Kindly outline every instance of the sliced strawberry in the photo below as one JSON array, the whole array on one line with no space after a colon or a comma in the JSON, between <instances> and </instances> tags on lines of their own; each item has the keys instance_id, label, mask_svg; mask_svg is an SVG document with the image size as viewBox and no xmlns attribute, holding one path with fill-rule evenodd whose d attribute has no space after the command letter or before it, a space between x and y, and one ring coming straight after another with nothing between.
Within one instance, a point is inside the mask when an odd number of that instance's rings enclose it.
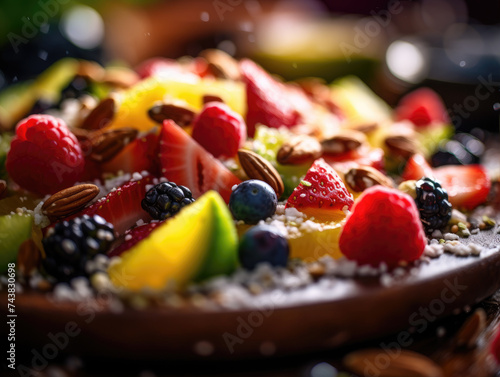
<instances>
[{"instance_id":1,"label":"sliced strawberry","mask_svg":"<svg viewBox=\"0 0 500 377\"><path fill-rule=\"evenodd\" d=\"M130 173L147 171L155 175L159 171L157 159L159 136L156 131L141 137L137 138L125 147L111 160L100 165L103 172L112 173L116 173L121 170L125 173Z\"/></svg>"},{"instance_id":2,"label":"sliced strawberry","mask_svg":"<svg viewBox=\"0 0 500 377\"><path fill-rule=\"evenodd\" d=\"M148 175L139 180L133 180L127 182L93 204L72 217L77 217L86 214L90 216L96 214L102 217L113 225L118 234L122 234L128 229L135 225L138 220L142 220L146 222L151 221L150 215L141 208L141 201L145 195L147 185L153 184L153 176Z\"/></svg>"},{"instance_id":3,"label":"sliced strawberry","mask_svg":"<svg viewBox=\"0 0 500 377\"><path fill-rule=\"evenodd\" d=\"M480 165L450 165L434 169L434 176L441 184L448 194L449 200L454 207L461 208L469 210L473 209L486 201L490 190L491 184L490 178L484 168Z\"/></svg>"},{"instance_id":4,"label":"sliced strawberry","mask_svg":"<svg viewBox=\"0 0 500 377\"><path fill-rule=\"evenodd\" d=\"M241 181L220 162L202 147L181 128L172 121L168 120L163 123L162 130L160 136L160 162L162 175L168 179L168 180L187 187L191 190L194 198L196 199L209 190L217 190L228 204L233 185L239 184Z\"/></svg>"},{"instance_id":5,"label":"sliced strawberry","mask_svg":"<svg viewBox=\"0 0 500 377\"><path fill-rule=\"evenodd\" d=\"M109 257L118 256L132 247L137 243L147 237L158 226L164 222L156 221L150 223L135 227L127 230L124 235L124 242L119 245L110 251L108 254Z\"/></svg>"},{"instance_id":6,"label":"sliced strawberry","mask_svg":"<svg viewBox=\"0 0 500 377\"><path fill-rule=\"evenodd\" d=\"M418 180L423 177L431 177L434 175L432 169L425 159L424 155L418 154L414 154L407 162L405 166L404 170L402 174L402 180Z\"/></svg>"},{"instance_id":7,"label":"sliced strawberry","mask_svg":"<svg viewBox=\"0 0 500 377\"><path fill-rule=\"evenodd\" d=\"M315 161L303 179L290 196L286 204L287 208L293 207L309 215L321 218L338 217L338 215L343 215L345 208L349 209L352 205L354 201L352 195L348 191L342 180L334 169L321 158Z\"/></svg>"},{"instance_id":8,"label":"sliced strawberry","mask_svg":"<svg viewBox=\"0 0 500 377\"><path fill-rule=\"evenodd\" d=\"M322 158L338 172L345 173L351 169L361 166L370 166L380 171L384 171L384 151L380 148L371 149L367 147L354 150L341 154L330 154L324 153Z\"/></svg>"},{"instance_id":9,"label":"sliced strawberry","mask_svg":"<svg viewBox=\"0 0 500 377\"><path fill-rule=\"evenodd\" d=\"M247 88L247 112L246 119L249 136L253 137L255 130L255 124L261 123L269 127L278 128L284 126L288 128L298 124L303 118L302 114L312 111L312 105L311 101L303 91L297 87L284 84L277 81L259 66L253 62L247 59L243 59L240 64L240 68L242 76Z\"/></svg>"},{"instance_id":10,"label":"sliced strawberry","mask_svg":"<svg viewBox=\"0 0 500 377\"><path fill-rule=\"evenodd\" d=\"M408 119L417 126L427 126L436 123L449 123L449 118L442 100L438 94L429 88L421 88L411 92L402 98L395 110L397 121Z\"/></svg>"}]
</instances>

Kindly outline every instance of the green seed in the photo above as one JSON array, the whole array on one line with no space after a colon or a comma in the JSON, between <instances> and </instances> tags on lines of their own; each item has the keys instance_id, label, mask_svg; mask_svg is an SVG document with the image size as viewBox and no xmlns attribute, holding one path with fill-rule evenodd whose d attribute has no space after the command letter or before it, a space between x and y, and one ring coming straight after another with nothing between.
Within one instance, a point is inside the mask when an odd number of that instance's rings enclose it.
<instances>
[{"instance_id":1,"label":"green seed","mask_svg":"<svg viewBox=\"0 0 500 377\"><path fill-rule=\"evenodd\" d=\"M301 180L301 184L308 187L312 186L313 185L309 182L304 180Z\"/></svg>"}]
</instances>

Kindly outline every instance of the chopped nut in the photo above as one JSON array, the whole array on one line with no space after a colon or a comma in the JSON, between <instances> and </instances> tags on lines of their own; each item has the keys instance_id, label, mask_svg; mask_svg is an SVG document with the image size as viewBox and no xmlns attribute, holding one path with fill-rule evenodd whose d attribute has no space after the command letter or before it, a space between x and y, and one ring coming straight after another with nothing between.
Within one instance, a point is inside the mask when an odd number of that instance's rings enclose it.
<instances>
[{"instance_id":1,"label":"chopped nut","mask_svg":"<svg viewBox=\"0 0 500 377\"><path fill-rule=\"evenodd\" d=\"M372 186L379 185L392 188L393 186L393 181L388 177L379 171L371 167L367 166L361 166L363 167L353 168L346 173L345 178L346 182L353 191L359 192L363 191Z\"/></svg>"},{"instance_id":2,"label":"chopped nut","mask_svg":"<svg viewBox=\"0 0 500 377\"><path fill-rule=\"evenodd\" d=\"M316 138L308 136L297 136L292 138L281 146L277 153L277 160L280 164L287 165L294 165L312 162L322 155L322 146Z\"/></svg>"},{"instance_id":3,"label":"chopped nut","mask_svg":"<svg viewBox=\"0 0 500 377\"><path fill-rule=\"evenodd\" d=\"M367 142L366 136L362 133L354 130L341 130L333 136L327 139L321 141L321 146L324 153L333 154L340 154L357 149L363 145Z\"/></svg>"}]
</instances>

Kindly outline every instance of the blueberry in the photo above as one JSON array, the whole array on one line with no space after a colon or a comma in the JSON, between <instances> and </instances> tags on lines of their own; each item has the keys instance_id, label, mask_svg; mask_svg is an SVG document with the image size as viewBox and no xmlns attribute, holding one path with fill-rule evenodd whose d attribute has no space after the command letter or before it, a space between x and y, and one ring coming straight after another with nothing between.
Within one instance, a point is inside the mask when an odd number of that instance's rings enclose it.
<instances>
[{"instance_id":1,"label":"blueberry","mask_svg":"<svg viewBox=\"0 0 500 377\"><path fill-rule=\"evenodd\" d=\"M242 220L246 223L251 224L255 224L262 220L271 216L275 213L277 204L277 197L275 191L265 182L258 180L247 180L238 185L235 190L231 193L229 204L230 210L236 220Z\"/></svg>"},{"instance_id":2,"label":"blueberry","mask_svg":"<svg viewBox=\"0 0 500 377\"><path fill-rule=\"evenodd\" d=\"M286 267L289 254L289 247L287 239L282 236L274 227L264 224L260 224L247 231L241 238L239 245L239 257L241 265L245 268L250 270L256 267L258 263L267 262L276 267Z\"/></svg>"}]
</instances>

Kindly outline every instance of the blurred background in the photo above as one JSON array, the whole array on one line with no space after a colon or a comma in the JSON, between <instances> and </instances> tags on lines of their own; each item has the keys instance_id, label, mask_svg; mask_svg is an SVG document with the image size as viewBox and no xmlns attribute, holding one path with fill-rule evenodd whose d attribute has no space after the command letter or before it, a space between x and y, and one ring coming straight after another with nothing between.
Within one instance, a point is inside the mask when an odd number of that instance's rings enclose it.
<instances>
[{"instance_id":1,"label":"blurred background","mask_svg":"<svg viewBox=\"0 0 500 377\"><path fill-rule=\"evenodd\" d=\"M0 0L0 91L17 82L33 78L57 60L67 56L98 61L102 64L125 64L133 67L145 59L156 56L176 58L186 55L196 55L206 48L219 48L235 57L251 57L270 71L290 80L306 76L318 76L328 82L347 74L357 75L390 104L394 105L402 95L417 87L426 86L433 88L443 97L451 119L457 130L466 131L476 128L499 132L498 110L500 106L500 1L430 0L413 1L261 0L23 0Z\"/></svg>"}]
</instances>

